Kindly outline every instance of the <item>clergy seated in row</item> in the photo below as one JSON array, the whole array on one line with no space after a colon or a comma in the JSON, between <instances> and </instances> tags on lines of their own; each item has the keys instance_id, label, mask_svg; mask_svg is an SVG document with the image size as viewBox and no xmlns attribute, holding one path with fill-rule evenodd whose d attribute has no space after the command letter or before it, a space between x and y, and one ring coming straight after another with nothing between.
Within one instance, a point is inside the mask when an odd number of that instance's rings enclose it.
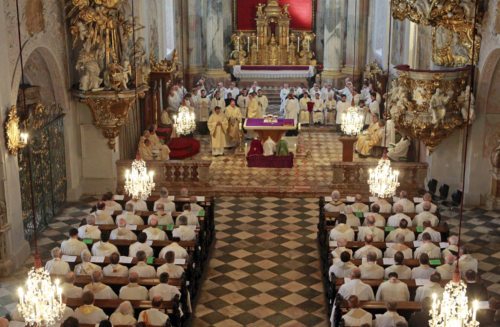
<instances>
[{"instance_id":1,"label":"clergy seated in row","mask_svg":"<svg viewBox=\"0 0 500 327\"><path fill-rule=\"evenodd\" d=\"M74 269L74 271L77 276L85 275L90 276L96 271L101 271L102 269L100 266L95 264L91 262L92 255L89 250L84 250L81 254L81 263L76 265Z\"/></svg>"},{"instance_id":2,"label":"clergy seated in row","mask_svg":"<svg viewBox=\"0 0 500 327\"><path fill-rule=\"evenodd\" d=\"M364 131L361 135L358 136L358 140L355 144L355 151L362 156L369 156L373 147L380 145L383 139L385 122L383 120L379 120L378 115L372 115L373 122L368 129Z\"/></svg>"},{"instance_id":3,"label":"clergy seated in row","mask_svg":"<svg viewBox=\"0 0 500 327\"><path fill-rule=\"evenodd\" d=\"M357 327L367 325L372 327L372 314L366 311L360 307L359 298L355 295L350 295L347 300L349 311L342 316L342 319L344 323L344 326L349 327Z\"/></svg>"},{"instance_id":4,"label":"clergy seated in row","mask_svg":"<svg viewBox=\"0 0 500 327\"><path fill-rule=\"evenodd\" d=\"M169 198L169 193L167 188L163 187L162 187L160 191L160 197L154 203L153 210L155 211L159 210L157 206L160 204L163 204L163 210L167 212L175 212L176 210L175 203L170 199Z\"/></svg>"},{"instance_id":5,"label":"clergy seated in row","mask_svg":"<svg viewBox=\"0 0 500 327\"><path fill-rule=\"evenodd\" d=\"M188 226L188 219L186 216L182 215L178 217L177 218L178 227L173 230L172 233L173 238L177 238L181 241L192 241L196 239L196 233L194 229L193 230L193 225Z\"/></svg>"},{"instance_id":6,"label":"clergy seated in row","mask_svg":"<svg viewBox=\"0 0 500 327\"><path fill-rule=\"evenodd\" d=\"M103 268L103 275L107 277L127 277L129 274L129 270L126 266L119 264L120 256L118 252L115 252L110 255L109 260L110 260L110 264L109 264Z\"/></svg>"},{"instance_id":7,"label":"clergy seated in row","mask_svg":"<svg viewBox=\"0 0 500 327\"><path fill-rule=\"evenodd\" d=\"M442 257L446 257L447 255L451 255L457 257L459 252L458 246L459 240L458 236L454 235L452 235L448 237L448 244L447 248L443 249L442 253Z\"/></svg>"},{"instance_id":8,"label":"clergy seated in row","mask_svg":"<svg viewBox=\"0 0 500 327\"><path fill-rule=\"evenodd\" d=\"M325 211L330 212L344 212L345 210L346 205L341 201L341 196L339 191L338 190L334 190L333 192L332 190L331 196L332 200L324 206Z\"/></svg>"},{"instance_id":9,"label":"clergy seated in row","mask_svg":"<svg viewBox=\"0 0 500 327\"><path fill-rule=\"evenodd\" d=\"M416 291L414 302L420 302L424 299L428 297L432 297L433 294L436 294L438 298L440 298L444 290L440 283L442 279L440 274L437 272L433 272L429 278L429 281L424 284L426 285L419 286Z\"/></svg>"},{"instance_id":10,"label":"clergy seated in row","mask_svg":"<svg viewBox=\"0 0 500 327\"><path fill-rule=\"evenodd\" d=\"M386 199L382 198L377 198L377 200L371 204L371 209L373 212L373 206L378 205L379 207L379 213L391 213L392 211L392 206Z\"/></svg>"},{"instance_id":11,"label":"clergy seated in row","mask_svg":"<svg viewBox=\"0 0 500 327\"><path fill-rule=\"evenodd\" d=\"M429 279L431 275L435 272L435 269L433 268L429 265L429 258L427 254L424 253L420 256L419 261L419 266L413 268L412 270L411 279Z\"/></svg>"},{"instance_id":12,"label":"clergy seated in row","mask_svg":"<svg viewBox=\"0 0 500 327\"><path fill-rule=\"evenodd\" d=\"M192 204L186 202L183 206L183 210L180 216L185 216L187 219L187 225L199 227L200 226L199 221L197 215L198 212L194 212L191 208ZM177 218L176 225L176 226L180 226L180 223Z\"/></svg>"},{"instance_id":13,"label":"clergy seated in row","mask_svg":"<svg viewBox=\"0 0 500 327\"><path fill-rule=\"evenodd\" d=\"M365 245L357 250L354 254L354 258L357 259L361 259L367 257L368 253L373 252L379 260L383 257L382 251L378 248L372 245L373 239L373 235L369 234L365 236L364 241L365 241Z\"/></svg>"},{"instance_id":14,"label":"clergy seated in row","mask_svg":"<svg viewBox=\"0 0 500 327\"><path fill-rule=\"evenodd\" d=\"M352 270L356 268L356 264L355 266L351 261L351 255L348 251L343 251L340 255L340 260L334 260L333 264L330 266L329 271L329 277L330 281L332 281L331 277L332 273L338 278L345 278L350 276Z\"/></svg>"},{"instance_id":15,"label":"clergy seated in row","mask_svg":"<svg viewBox=\"0 0 500 327\"><path fill-rule=\"evenodd\" d=\"M386 307L387 311L383 314L376 314L373 323L373 327L386 327L393 326L397 327L408 326L405 318L399 315L397 311L397 302L393 301L389 302L386 302Z\"/></svg>"},{"instance_id":16,"label":"clergy seated in row","mask_svg":"<svg viewBox=\"0 0 500 327\"><path fill-rule=\"evenodd\" d=\"M136 254L137 264L129 269L129 275L134 272L138 274L139 278L155 278L156 276L156 271L154 267L149 265L146 263L147 257L145 252L143 251L138 251Z\"/></svg>"},{"instance_id":17,"label":"clergy seated in row","mask_svg":"<svg viewBox=\"0 0 500 327\"><path fill-rule=\"evenodd\" d=\"M171 301L176 296L181 297L181 294L179 290L176 286L170 285L168 284L169 278L169 273L164 272L159 275L159 281L160 283L154 286L149 289L149 296L150 301L156 297L161 297L163 301Z\"/></svg>"},{"instance_id":18,"label":"clergy seated in row","mask_svg":"<svg viewBox=\"0 0 500 327\"><path fill-rule=\"evenodd\" d=\"M422 235L421 245L415 249L414 256L415 259L419 259L419 257L423 254L427 254L431 259L440 258L441 256L441 251L439 247L433 243L431 237L429 233L424 232Z\"/></svg>"},{"instance_id":19,"label":"clergy seated in row","mask_svg":"<svg viewBox=\"0 0 500 327\"><path fill-rule=\"evenodd\" d=\"M156 241L154 240L160 241L164 240L168 240L168 238L166 234L162 229L158 228L158 219L155 217L150 218L152 219L148 219L149 221L149 225L151 225L142 231L147 235L147 240Z\"/></svg>"},{"instance_id":20,"label":"clergy seated in row","mask_svg":"<svg viewBox=\"0 0 500 327\"><path fill-rule=\"evenodd\" d=\"M78 239L78 230L75 228L71 228L69 231L69 239L62 242L61 245L61 250L63 255L68 255L77 256L81 255L82 251L87 250L87 246L85 243Z\"/></svg>"},{"instance_id":21,"label":"clergy seated in row","mask_svg":"<svg viewBox=\"0 0 500 327\"><path fill-rule=\"evenodd\" d=\"M148 211L148 209L146 201L136 197L134 197L128 201L126 201L128 202L124 205L127 206L127 204L132 204L134 213L135 212L138 211ZM129 211L128 209L127 211Z\"/></svg>"},{"instance_id":22,"label":"clergy seated in row","mask_svg":"<svg viewBox=\"0 0 500 327\"><path fill-rule=\"evenodd\" d=\"M143 286L138 284L139 276L137 272L130 272L128 278L129 283L126 285L121 287L119 293L119 298L125 300L148 300L148 289Z\"/></svg>"},{"instance_id":23,"label":"clergy seated in row","mask_svg":"<svg viewBox=\"0 0 500 327\"><path fill-rule=\"evenodd\" d=\"M377 204L373 204L371 208L371 212L369 212L367 216L371 216L375 219L374 226L381 227L385 227L386 225L386 221L385 217L380 214L380 206ZM368 224L367 220L365 219L363 223L364 226L367 226Z\"/></svg>"},{"instance_id":24,"label":"clergy seated in row","mask_svg":"<svg viewBox=\"0 0 500 327\"><path fill-rule=\"evenodd\" d=\"M275 154L276 150L276 143L270 138L272 137L268 137L266 141L263 144L263 155L266 156L272 156Z\"/></svg>"},{"instance_id":25,"label":"clergy seated in row","mask_svg":"<svg viewBox=\"0 0 500 327\"><path fill-rule=\"evenodd\" d=\"M424 221L422 228L423 227L424 228L422 233L419 234L417 238L418 241L422 241L423 235L424 233L428 233L431 237L432 242L441 242L441 233L433 228L430 221Z\"/></svg>"},{"instance_id":26,"label":"clergy seated in row","mask_svg":"<svg viewBox=\"0 0 500 327\"><path fill-rule=\"evenodd\" d=\"M389 278L389 274L393 272L397 273L400 279L406 280L407 279L411 279L412 275L412 271L411 270L408 266L404 265L404 256L402 252L397 252L394 254L394 258L395 264L385 268L384 277L385 279Z\"/></svg>"},{"instance_id":27,"label":"clergy seated in row","mask_svg":"<svg viewBox=\"0 0 500 327\"><path fill-rule=\"evenodd\" d=\"M444 264L440 265L441 266L436 267L436 272L438 272L444 280L451 280L456 269L456 258L452 255L448 255L444 257Z\"/></svg>"},{"instance_id":28,"label":"clergy seated in row","mask_svg":"<svg viewBox=\"0 0 500 327\"><path fill-rule=\"evenodd\" d=\"M123 217L119 217L121 218L117 218L117 228L113 229L110 234L110 239L113 240L129 240L133 241L137 240L137 235L132 231L126 227L127 223L126 219Z\"/></svg>"},{"instance_id":29,"label":"clergy seated in row","mask_svg":"<svg viewBox=\"0 0 500 327\"><path fill-rule=\"evenodd\" d=\"M415 206L415 211L416 213L420 213L424 211L423 208L425 202L427 202L431 203L431 209L429 210L431 213L435 213L437 210L437 206L433 203L432 202L432 195L429 193L425 193L423 197L423 202L420 203Z\"/></svg>"},{"instance_id":30,"label":"clergy seated in row","mask_svg":"<svg viewBox=\"0 0 500 327\"><path fill-rule=\"evenodd\" d=\"M390 301L405 302L410 300L410 295L409 290L407 284L398 279L398 275L395 271L388 274L388 280L383 282L380 284L376 293L376 301Z\"/></svg>"},{"instance_id":31,"label":"clergy seated in row","mask_svg":"<svg viewBox=\"0 0 500 327\"><path fill-rule=\"evenodd\" d=\"M361 212L365 213L369 212L370 209L369 206L362 201L362 197L361 194L356 194L355 197L355 202L349 206L353 207L352 208L354 212Z\"/></svg>"},{"instance_id":32,"label":"clergy seated in row","mask_svg":"<svg viewBox=\"0 0 500 327\"><path fill-rule=\"evenodd\" d=\"M83 219L81 224L78 228L78 238L82 239L89 238L95 240L97 240L101 238L101 231L97 225L96 227L95 220L95 216L93 215L89 215L84 219Z\"/></svg>"},{"instance_id":33,"label":"clergy seated in row","mask_svg":"<svg viewBox=\"0 0 500 327\"><path fill-rule=\"evenodd\" d=\"M399 223L399 227L391 231L387 236L385 240L387 242L395 242L398 235L402 235L404 237L404 241L407 242L411 242L415 241L415 235L414 231L410 230L408 227L408 221L404 219L402 219Z\"/></svg>"},{"instance_id":34,"label":"clergy seated in row","mask_svg":"<svg viewBox=\"0 0 500 327\"><path fill-rule=\"evenodd\" d=\"M88 284L83 288L83 292L89 291L93 293L95 299L117 299L118 295L111 289L111 287L103 283L102 282L103 276L102 271L94 271L91 276L92 282Z\"/></svg>"},{"instance_id":35,"label":"clergy seated in row","mask_svg":"<svg viewBox=\"0 0 500 327\"><path fill-rule=\"evenodd\" d=\"M360 301L372 301L375 299L372 287L368 285L361 281L361 272L359 268L354 268L351 272L350 276L350 280L346 282L339 288L338 292L343 298L347 298L352 295L356 295Z\"/></svg>"},{"instance_id":36,"label":"clergy seated in row","mask_svg":"<svg viewBox=\"0 0 500 327\"><path fill-rule=\"evenodd\" d=\"M399 252L403 253L405 259L410 259L413 257L413 253L412 249L405 244L405 240L404 235L400 234L397 234L395 238L395 243L388 245L384 253L384 257L387 258L394 258L395 253Z\"/></svg>"},{"instance_id":37,"label":"clergy seated in row","mask_svg":"<svg viewBox=\"0 0 500 327\"><path fill-rule=\"evenodd\" d=\"M144 322L150 326L164 326L169 319L168 315L161 311L162 303L162 297L158 296L153 298L151 304L152 308L145 310L141 311L138 318L138 322Z\"/></svg>"},{"instance_id":38,"label":"clergy seated in row","mask_svg":"<svg viewBox=\"0 0 500 327\"><path fill-rule=\"evenodd\" d=\"M164 257L166 262L162 265L157 268L157 274L158 278L162 273L168 273L171 279L172 278L177 279L181 278L184 273L184 269L182 266L174 264L175 260L175 253L172 251L167 251Z\"/></svg>"},{"instance_id":39,"label":"clergy seated in row","mask_svg":"<svg viewBox=\"0 0 500 327\"><path fill-rule=\"evenodd\" d=\"M310 124L310 113L308 110L308 103L311 102L311 98L310 98L308 93L304 92L302 97L299 101L300 112L299 113L299 123L304 124Z\"/></svg>"},{"instance_id":40,"label":"clergy seated in row","mask_svg":"<svg viewBox=\"0 0 500 327\"><path fill-rule=\"evenodd\" d=\"M96 210L93 214L95 218L95 223L96 225L109 224L115 224L111 215L113 212L109 210L106 209L106 203L102 201L101 201L96 204Z\"/></svg>"},{"instance_id":41,"label":"clergy seated in row","mask_svg":"<svg viewBox=\"0 0 500 327\"><path fill-rule=\"evenodd\" d=\"M336 260L340 260L340 255L344 252L348 252L351 257L352 257L353 253L352 249L350 249L346 247L347 243L347 241L345 238L341 238L337 240L337 247L333 250L332 250L331 254L334 261Z\"/></svg>"},{"instance_id":42,"label":"clergy seated in row","mask_svg":"<svg viewBox=\"0 0 500 327\"><path fill-rule=\"evenodd\" d=\"M437 226L439 224L439 220L437 216L430 212L432 205L432 203L428 202L423 202L422 207L423 211L415 215L413 219L413 226L423 226L424 221L429 221L433 227Z\"/></svg>"},{"instance_id":43,"label":"clergy seated in row","mask_svg":"<svg viewBox=\"0 0 500 327\"><path fill-rule=\"evenodd\" d=\"M394 214L389 217L387 221L387 226L396 227L398 227L401 220L403 219L407 221L409 226L413 223L412 222L411 218L407 215L403 213L404 207L400 204L395 204L393 208L394 212Z\"/></svg>"},{"instance_id":44,"label":"clergy seated in row","mask_svg":"<svg viewBox=\"0 0 500 327\"><path fill-rule=\"evenodd\" d=\"M144 220L139 216L135 214L134 204L132 203L126 203L125 208L125 212L117 216L116 220L123 219L126 221L126 224L133 225L142 225L144 224Z\"/></svg>"},{"instance_id":45,"label":"clergy seated in row","mask_svg":"<svg viewBox=\"0 0 500 327\"><path fill-rule=\"evenodd\" d=\"M83 324L89 324L94 325L99 323L100 321L109 319L103 310L98 307L94 306L94 295L91 291L87 291L83 293L81 298L83 305L77 308L75 311L74 317L78 320L78 323Z\"/></svg>"},{"instance_id":46,"label":"clergy seated in row","mask_svg":"<svg viewBox=\"0 0 500 327\"><path fill-rule=\"evenodd\" d=\"M58 247L54 247L51 251L51 253L52 259L46 262L45 269L49 274L61 275L65 275L71 271L71 269L68 263L62 260L61 261L62 252L61 254L61 249Z\"/></svg>"},{"instance_id":47,"label":"clergy seated in row","mask_svg":"<svg viewBox=\"0 0 500 327\"><path fill-rule=\"evenodd\" d=\"M108 232L102 232L100 241L94 243L91 250L93 256L105 256L103 257L109 256L113 253L115 252L119 252L117 247L109 242L110 233Z\"/></svg>"},{"instance_id":48,"label":"clergy seated in row","mask_svg":"<svg viewBox=\"0 0 500 327\"><path fill-rule=\"evenodd\" d=\"M464 246L460 250L460 254L458 262L459 269L461 273L461 277L464 278L465 276L465 272L469 270L471 270L477 273L478 271L478 260L472 257L472 256L469 252L468 248Z\"/></svg>"},{"instance_id":49,"label":"clergy seated in row","mask_svg":"<svg viewBox=\"0 0 500 327\"><path fill-rule=\"evenodd\" d=\"M366 226L361 226L358 228L357 241L363 241L365 240L365 236L370 235L371 235L374 241L377 242L383 242L384 240L384 230L380 228L375 225L376 222L375 217L373 214L368 214L366 217L364 222L366 222Z\"/></svg>"},{"instance_id":50,"label":"clergy seated in row","mask_svg":"<svg viewBox=\"0 0 500 327\"><path fill-rule=\"evenodd\" d=\"M72 299L75 298L81 298L83 293L83 289L80 287L74 285L75 279L75 273L70 271L66 274L64 278L64 282L61 284L62 294L68 298Z\"/></svg>"},{"instance_id":51,"label":"clergy seated in row","mask_svg":"<svg viewBox=\"0 0 500 327\"><path fill-rule=\"evenodd\" d=\"M156 205L156 212L152 214L148 217L148 224L151 225L152 220L156 218L158 225L171 225L175 224L170 211L165 211L165 204L163 203L159 203L157 204Z\"/></svg>"},{"instance_id":52,"label":"clergy seated in row","mask_svg":"<svg viewBox=\"0 0 500 327\"><path fill-rule=\"evenodd\" d=\"M175 259L187 259L188 257L188 253L186 249L181 246L176 242L172 242L172 243L162 248L162 249L159 254L158 258L163 258L165 257L167 252L172 251L175 255Z\"/></svg>"},{"instance_id":53,"label":"clergy seated in row","mask_svg":"<svg viewBox=\"0 0 500 327\"><path fill-rule=\"evenodd\" d=\"M345 210L346 218L346 224L350 226L351 227L357 227L361 225L360 219L353 213L353 210L351 206L346 206L346 212Z\"/></svg>"},{"instance_id":54,"label":"clergy seated in row","mask_svg":"<svg viewBox=\"0 0 500 327\"><path fill-rule=\"evenodd\" d=\"M368 252L366 256L366 261L359 266L359 268L361 272L361 278L364 279L383 279L384 275L384 268L381 266L377 264L377 256L378 255L373 252Z\"/></svg>"},{"instance_id":55,"label":"clergy seated in row","mask_svg":"<svg viewBox=\"0 0 500 327\"><path fill-rule=\"evenodd\" d=\"M131 301L124 301L122 302L121 302L117 309L111 315L109 319L109 320L113 326L118 325L124 326L125 325L135 325L137 321L136 320L134 316L134 310L130 302Z\"/></svg>"},{"instance_id":56,"label":"clergy seated in row","mask_svg":"<svg viewBox=\"0 0 500 327\"><path fill-rule=\"evenodd\" d=\"M170 150L168 146L161 143L156 136L156 140L150 137L150 133L149 130L145 130L142 137L140 138L138 148L138 152L141 158L146 161L153 160L169 160L169 156Z\"/></svg>"},{"instance_id":57,"label":"clergy seated in row","mask_svg":"<svg viewBox=\"0 0 500 327\"><path fill-rule=\"evenodd\" d=\"M408 152L409 148L411 144L411 140L406 136L404 136L395 144L391 143L389 144L388 151L387 155L390 160L395 161L403 161L407 160Z\"/></svg>"},{"instance_id":58,"label":"clergy seated in row","mask_svg":"<svg viewBox=\"0 0 500 327\"><path fill-rule=\"evenodd\" d=\"M414 202L408 199L408 195L406 191L402 190L399 194L399 198L394 204L394 205L399 204L403 206L403 212L408 213L414 213L415 211L415 207Z\"/></svg>"},{"instance_id":59,"label":"clergy seated in row","mask_svg":"<svg viewBox=\"0 0 500 327\"><path fill-rule=\"evenodd\" d=\"M140 251L144 252L147 257L153 256L154 251L153 250L151 246L147 244L147 234L144 232L140 232L137 237L137 241L129 246L128 256L132 257L136 257L138 252Z\"/></svg>"},{"instance_id":60,"label":"clergy seated in row","mask_svg":"<svg viewBox=\"0 0 500 327\"><path fill-rule=\"evenodd\" d=\"M353 241L354 239L355 233L353 229L348 225L346 223L346 217L344 214L340 214L337 218L337 225L330 231L330 235L329 238L334 241L339 239L342 238L347 240L348 241Z\"/></svg>"},{"instance_id":61,"label":"clergy seated in row","mask_svg":"<svg viewBox=\"0 0 500 327\"><path fill-rule=\"evenodd\" d=\"M103 201L105 204L105 210L109 212L120 211L123 209L121 205L117 202L113 200L113 193L111 192L107 192L102 196L101 201Z\"/></svg>"}]
</instances>

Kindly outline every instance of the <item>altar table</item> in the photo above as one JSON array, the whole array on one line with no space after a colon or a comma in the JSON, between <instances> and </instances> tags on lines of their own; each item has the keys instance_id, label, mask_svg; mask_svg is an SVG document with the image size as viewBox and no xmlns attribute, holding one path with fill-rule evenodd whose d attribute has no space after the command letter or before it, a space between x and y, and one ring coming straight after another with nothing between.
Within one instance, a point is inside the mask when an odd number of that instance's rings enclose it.
<instances>
[{"instance_id":1,"label":"altar table","mask_svg":"<svg viewBox=\"0 0 500 327\"><path fill-rule=\"evenodd\" d=\"M244 128L248 131L252 131L256 132L259 136L261 142L264 142L269 136L274 142L278 142L287 131L294 130L297 128L297 122L293 119L287 119L279 118L276 123L266 123L263 118L249 118L245 120Z\"/></svg>"},{"instance_id":2,"label":"altar table","mask_svg":"<svg viewBox=\"0 0 500 327\"><path fill-rule=\"evenodd\" d=\"M236 78L249 79L295 79L300 78L300 79L313 77L316 73L316 70L314 66L274 66L252 65L237 65L233 67L233 74Z\"/></svg>"}]
</instances>

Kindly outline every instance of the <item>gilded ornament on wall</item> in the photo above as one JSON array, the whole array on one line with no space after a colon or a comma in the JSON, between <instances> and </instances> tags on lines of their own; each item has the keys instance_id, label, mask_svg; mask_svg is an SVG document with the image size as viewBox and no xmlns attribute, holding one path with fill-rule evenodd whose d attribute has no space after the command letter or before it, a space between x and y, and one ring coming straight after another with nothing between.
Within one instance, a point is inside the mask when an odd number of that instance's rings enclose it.
<instances>
[{"instance_id":1,"label":"gilded ornament on wall","mask_svg":"<svg viewBox=\"0 0 500 327\"><path fill-rule=\"evenodd\" d=\"M7 148L10 154L17 155L19 149L24 147L26 145L25 140L21 136L20 119L17 113L17 108L15 105L10 108L7 119L5 123L5 128Z\"/></svg>"}]
</instances>

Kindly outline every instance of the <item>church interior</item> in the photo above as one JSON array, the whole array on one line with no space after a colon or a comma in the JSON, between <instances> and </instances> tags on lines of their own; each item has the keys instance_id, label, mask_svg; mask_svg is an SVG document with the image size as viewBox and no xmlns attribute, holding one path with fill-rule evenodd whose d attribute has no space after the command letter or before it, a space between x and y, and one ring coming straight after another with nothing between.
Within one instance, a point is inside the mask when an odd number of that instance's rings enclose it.
<instances>
[{"instance_id":1,"label":"church interior","mask_svg":"<svg viewBox=\"0 0 500 327\"><path fill-rule=\"evenodd\" d=\"M398 326L465 327L500 326L500 0L0 0L0 69L5 79L0 84L0 116L3 127L0 154L0 326L175 326L357 326L394 327Z\"/></svg>"}]
</instances>

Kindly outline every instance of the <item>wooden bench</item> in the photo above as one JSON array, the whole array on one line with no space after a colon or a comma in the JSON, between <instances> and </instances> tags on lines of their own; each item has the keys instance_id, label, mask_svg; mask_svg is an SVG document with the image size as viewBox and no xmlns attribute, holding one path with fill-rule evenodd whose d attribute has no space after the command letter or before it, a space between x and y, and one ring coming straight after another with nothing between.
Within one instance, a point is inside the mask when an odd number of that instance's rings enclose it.
<instances>
[{"instance_id":1,"label":"wooden bench","mask_svg":"<svg viewBox=\"0 0 500 327\"><path fill-rule=\"evenodd\" d=\"M366 242L360 241L350 241L346 243L346 248L352 249L354 253L356 251L355 250L360 248L364 246ZM372 242L371 245L384 251L387 247L387 243L392 244L390 243L395 243L393 242ZM416 248L413 242L404 242L404 244L413 250L417 249ZM334 250L337 246L330 246L330 250ZM440 246L439 242L433 242L436 246Z\"/></svg>"},{"instance_id":2,"label":"wooden bench","mask_svg":"<svg viewBox=\"0 0 500 327\"><path fill-rule=\"evenodd\" d=\"M446 240L446 238L443 239L443 235L445 235L449 233L449 229L448 225L439 225L431 228L440 233L442 237L441 238L442 240ZM386 236L392 231L396 229L395 227L387 226L384 227L374 226L384 231L385 236ZM418 234L422 233L423 232L423 228L419 227L412 227L414 226L406 228L409 229L407 230L413 231L417 239ZM326 227L325 225L326 233L330 234L331 230L335 228L335 226L331 225L327 225ZM358 236L357 235L359 231L359 227L358 226L354 226L350 228L352 228L356 236Z\"/></svg>"}]
</instances>

